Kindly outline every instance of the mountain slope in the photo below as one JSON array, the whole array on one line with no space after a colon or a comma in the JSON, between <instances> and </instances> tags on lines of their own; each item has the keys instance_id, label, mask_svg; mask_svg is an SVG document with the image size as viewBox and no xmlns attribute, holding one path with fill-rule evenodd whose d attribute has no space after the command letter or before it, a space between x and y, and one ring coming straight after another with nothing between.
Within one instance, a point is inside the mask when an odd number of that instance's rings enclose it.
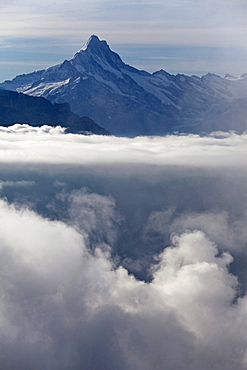
<instances>
[{"instance_id":1,"label":"mountain slope","mask_svg":"<svg viewBox=\"0 0 247 370\"><path fill-rule=\"evenodd\" d=\"M100 41L97 36L93 35L82 49L75 54L72 59L52 67L25 75L18 76L11 81L6 81L0 85L5 89L14 90L35 96L42 96L53 102L60 103L68 102L71 106L72 111L80 115L89 116L114 134L131 136L143 134L163 134L174 130L194 132L209 131L212 126L223 131L225 127L242 131L243 127L247 130L247 123L245 110L238 115L238 122L233 118L239 98L247 102L247 74L238 79L228 75L224 78L211 74L202 77L179 75L174 76L162 70L150 74L132 67L124 63L118 54L114 53L105 41ZM210 117L210 128L206 125L205 117ZM224 113L226 119L218 123Z\"/></svg>"},{"instance_id":2,"label":"mountain slope","mask_svg":"<svg viewBox=\"0 0 247 370\"><path fill-rule=\"evenodd\" d=\"M19 93L6 90L0 89L0 126L8 126L17 123L26 123L35 126L47 125L52 126L60 125L67 128L66 132L81 133L91 133L103 135L109 135L108 131L98 125L92 120L87 117L80 117L72 112L68 103L59 104L55 103L53 104L44 98L38 97L34 97Z\"/></svg>"}]
</instances>

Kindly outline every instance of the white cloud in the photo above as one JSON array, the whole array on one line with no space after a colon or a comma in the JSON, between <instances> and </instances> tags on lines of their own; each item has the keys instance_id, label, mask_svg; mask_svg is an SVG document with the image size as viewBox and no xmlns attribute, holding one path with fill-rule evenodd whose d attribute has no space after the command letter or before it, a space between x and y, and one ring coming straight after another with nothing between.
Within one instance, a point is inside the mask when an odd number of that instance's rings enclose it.
<instances>
[{"instance_id":1,"label":"white cloud","mask_svg":"<svg viewBox=\"0 0 247 370\"><path fill-rule=\"evenodd\" d=\"M153 232L161 235L171 235L174 233L179 234L185 231L201 230L212 240L219 246L233 252L240 252L244 254L246 253L246 245L247 239L246 226L247 220L245 214L244 217L240 216L233 220L230 216L227 211L220 212L215 211L207 212L193 212L186 210L185 212L178 215L177 214L175 209L169 209L164 211L154 212L150 214L144 233L144 237L148 239Z\"/></svg>"},{"instance_id":2,"label":"white cloud","mask_svg":"<svg viewBox=\"0 0 247 370\"><path fill-rule=\"evenodd\" d=\"M1 368L14 370L70 368L72 370L101 368L127 370L173 369L184 370L245 370L247 365L246 288L246 206L244 201L246 193L246 134L218 133L210 136L184 135L157 137L138 137L134 139L66 134L61 127L30 127L25 124L0 129L1 198L0 203L0 304ZM136 276L129 274L127 268L135 272Z\"/></svg>"},{"instance_id":3,"label":"white cloud","mask_svg":"<svg viewBox=\"0 0 247 370\"><path fill-rule=\"evenodd\" d=\"M241 163L239 159L247 154L247 134L238 135L234 133L228 133L224 134L218 133L202 137L198 135L175 135L160 137L137 137L132 139L126 138L120 138L112 136L98 136L96 135L88 136L68 134L64 135L64 129L60 127L55 127L44 126L40 128L31 127L27 125L16 125L9 127L1 127L0 133L1 147L0 157L2 163L16 162L19 163L48 163L67 164L71 163L83 165L97 163L140 163L162 165L178 165L212 167L222 166L245 167L245 163Z\"/></svg>"},{"instance_id":4,"label":"white cloud","mask_svg":"<svg viewBox=\"0 0 247 370\"><path fill-rule=\"evenodd\" d=\"M228 266L232 259L229 254L218 255L217 247L201 232L186 233L173 238L174 246L166 249L160 256L160 263L155 269L153 282L147 283L137 280L122 267L115 269L111 261L109 251L96 250L93 256L85 247L83 236L72 228L61 222L47 220L30 211L24 209L18 210L0 201L0 214L3 222L0 228L1 246L1 323L0 328L2 341L1 358L3 368L22 369L30 367L39 369L46 368L63 368L80 369L82 365L94 369L103 365L108 369L116 369L116 364L121 369L164 369L208 369L243 369L246 353L246 296L232 303L237 293L238 283L236 277L228 273Z\"/></svg>"},{"instance_id":5,"label":"white cloud","mask_svg":"<svg viewBox=\"0 0 247 370\"><path fill-rule=\"evenodd\" d=\"M85 188L80 190L74 191L70 194L61 194L63 202L67 197L69 213L69 217L74 227L88 237L88 242L93 246L91 247L96 248L98 244L102 244L102 241L113 246L116 239L116 230L121 221L121 217L117 212L114 198L90 193Z\"/></svg>"}]
</instances>

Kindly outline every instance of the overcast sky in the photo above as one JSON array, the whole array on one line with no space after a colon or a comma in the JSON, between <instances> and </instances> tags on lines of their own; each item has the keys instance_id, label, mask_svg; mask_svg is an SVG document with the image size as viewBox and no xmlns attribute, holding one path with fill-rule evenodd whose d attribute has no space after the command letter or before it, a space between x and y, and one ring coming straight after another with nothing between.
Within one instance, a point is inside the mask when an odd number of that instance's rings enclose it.
<instances>
[{"instance_id":1,"label":"overcast sky","mask_svg":"<svg viewBox=\"0 0 247 370\"><path fill-rule=\"evenodd\" d=\"M247 28L246 24L247 4L245 0L165 0L161 1L153 0L146 1L142 0L129 1L109 0L70 0L52 1L44 0L40 2L29 0L0 0L0 81L11 78L16 75L29 72L55 64L71 57L87 40L91 34L96 34L101 39L106 39L113 50L119 53L124 61L139 68L145 69L151 72L162 68L171 73L202 74L209 72L221 74L229 73L238 75L247 72L247 45L246 38Z\"/></svg>"}]
</instances>

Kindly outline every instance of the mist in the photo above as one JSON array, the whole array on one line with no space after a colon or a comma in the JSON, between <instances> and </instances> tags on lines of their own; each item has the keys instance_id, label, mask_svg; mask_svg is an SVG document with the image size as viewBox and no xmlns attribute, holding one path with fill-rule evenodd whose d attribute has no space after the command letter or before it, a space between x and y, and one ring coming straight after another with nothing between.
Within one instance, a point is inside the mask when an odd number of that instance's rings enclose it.
<instances>
[{"instance_id":1,"label":"mist","mask_svg":"<svg viewBox=\"0 0 247 370\"><path fill-rule=\"evenodd\" d=\"M247 368L246 292L247 282L246 266L247 262L246 201L246 134L224 133L217 132L209 136L187 135L173 135L162 137L138 137L133 139L65 134L63 129L50 127L34 128L27 125L17 125L0 129L0 194L1 312L1 349L0 364L2 369L145 369L186 369L231 369L242 370Z\"/></svg>"}]
</instances>

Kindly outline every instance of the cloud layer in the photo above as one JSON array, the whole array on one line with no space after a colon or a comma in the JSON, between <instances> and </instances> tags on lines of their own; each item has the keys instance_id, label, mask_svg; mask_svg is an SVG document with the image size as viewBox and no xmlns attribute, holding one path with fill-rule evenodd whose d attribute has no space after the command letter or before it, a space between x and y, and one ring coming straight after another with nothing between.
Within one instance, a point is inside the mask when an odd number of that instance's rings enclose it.
<instances>
[{"instance_id":1,"label":"cloud layer","mask_svg":"<svg viewBox=\"0 0 247 370\"><path fill-rule=\"evenodd\" d=\"M0 196L0 253L1 257L0 304L0 366L2 370L55 369L164 370L198 370L247 369L247 304L246 289L247 285L246 180L246 135L216 133L210 136L182 135L155 138L141 137L132 139L64 134L62 128L31 128L25 124L0 130Z\"/></svg>"},{"instance_id":2,"label":"cloud layer","mask_svg":"<svg viewBox=\"0 0 247 370\"><path fill-rule=\"evenodd\" d=\"M63 135L64 129L60 127L55 127L44 126L36 128L25 125L16 124L10 127L1 127L0 131L1 137L1 145L2 149L0 156L1 162L38 163L63 164L70 163L82 165L100 163L137 163L163 165L175 165L196 166L213 167L218 166L237 167L241 162L241 167L246 165L240 161L241 156L247 155L247 134L239 135L232 133L215 133L210 136L188 135L175 135L160 137L137 137L132 139L126 138L120 138L112 136L106 137L94 135L90 136L76 135L71 134Z\"/></svg>"}]
</instances>

